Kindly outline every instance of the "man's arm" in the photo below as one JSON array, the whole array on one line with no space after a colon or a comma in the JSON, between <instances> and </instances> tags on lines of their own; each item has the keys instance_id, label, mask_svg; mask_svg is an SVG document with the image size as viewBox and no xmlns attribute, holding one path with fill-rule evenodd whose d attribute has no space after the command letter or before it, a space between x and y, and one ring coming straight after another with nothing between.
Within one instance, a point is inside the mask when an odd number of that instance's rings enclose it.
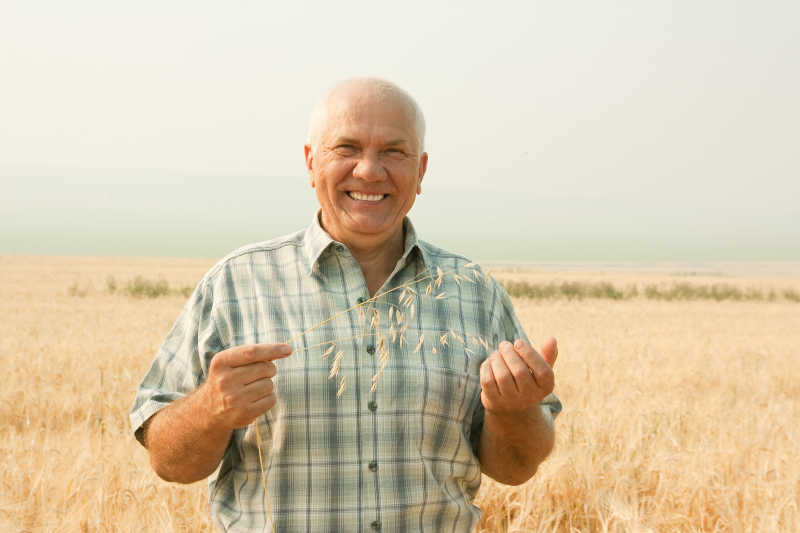
<instances>
[{"instance_id":1,"label":"man's arm","mask_svg":"<svg viewBox=\"0 0 800 533\"><path fill-rule=\"evenodd\" d=\"M552 417L548 408L539 403L552 392L554 385L553 366L557 356L557 347L555 339L551 339L543 346L541 356L525 341L517 340L513 346L510 342L502 342L498 348L481 366L482 401L485 412L478 453L483 473L502 483L512 485L524 483L534 475L539 465L551 452L554 442L554 430Z\"/></svg>"},{"instance_id":2,"label":"man's arm","mask_svg":"<svg viewBox=\"0 0 800 533\"><path fill-rule=\"evenodd\" d=\"M191 483L205 478L216 469L223 456L234 429L246 426L275 405L276 401L272 379L277 371L273 359L289 356L291 348L284 344L260 344L234 347L218 353L212 358L207 381L186 397L172 403L151 417L144 427L142 439L150 454L151 465L159 476L168 481Z\"/></svg>"}]
</instances>

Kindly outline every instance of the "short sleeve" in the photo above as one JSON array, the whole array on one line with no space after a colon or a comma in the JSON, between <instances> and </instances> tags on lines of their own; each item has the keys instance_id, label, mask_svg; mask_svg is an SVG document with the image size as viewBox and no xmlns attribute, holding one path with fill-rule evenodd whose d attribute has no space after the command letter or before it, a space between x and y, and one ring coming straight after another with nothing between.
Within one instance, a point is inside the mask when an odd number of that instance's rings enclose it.
<instances>
[{"instance_id":1,"label":"short sleeve","mask_svg":"<svg viewBox=\"0 0 800 533\"><path fill-rule=\"evenodd\" d=\"M187 395L205 381L211 356L224 349L214 324L213 311L213 297L205 277L194 291L184 306L172 328L157 352L153 361L138 388L130 414L131 428L135 434L150 417L170 403Z\"/></svg>"},{"instance_id":2,"label":"short sleeve","mask_svg":"<svg viewBox=\"0 0 800 533\"><path fill-rule=\"evenodd\" d=\"M493 288L492 324L490 332L490 352L495 350L499 343L505 340L512 342L517 339L522 339L529 343L531 343L521 324L513 308L510 297L504 288L494 279L490 277ZM471 439L473 450L477 451L485 413L482 402L478 402L473 418L471 433ZM540 402L541 407L547 407L553 419L562 411L562 404L558 397L551 393Z\"/></svg>"}]
</instances>

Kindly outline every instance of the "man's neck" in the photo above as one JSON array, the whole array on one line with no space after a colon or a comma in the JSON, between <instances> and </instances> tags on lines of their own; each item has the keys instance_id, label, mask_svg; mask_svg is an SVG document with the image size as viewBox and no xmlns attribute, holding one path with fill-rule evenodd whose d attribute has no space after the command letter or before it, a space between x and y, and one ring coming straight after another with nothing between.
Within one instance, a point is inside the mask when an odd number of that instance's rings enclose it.
<instances>
[{"instance_id":1,"label":"man's neck","mask_svg":"<svg viewBox=\"0 0 800 533\"><path fill-rule=\"evenodd\" d=\"M377 291L386 281L394 269L404 250L405 238L405 231L403 227L391 237L373 246L362 248L355 247L348 243L348 248L361 267L369 292L370 296L374 296Z\"/></svg>"}]
</instances>

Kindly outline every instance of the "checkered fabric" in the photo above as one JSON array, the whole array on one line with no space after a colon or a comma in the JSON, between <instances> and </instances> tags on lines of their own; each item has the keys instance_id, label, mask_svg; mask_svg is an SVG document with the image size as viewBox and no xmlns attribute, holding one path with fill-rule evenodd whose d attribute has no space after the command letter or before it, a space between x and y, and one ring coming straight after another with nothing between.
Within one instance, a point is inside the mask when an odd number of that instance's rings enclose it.
<instances>
[{"instance_id":1,"label":"checkered fabric","mask_svg":"<svg viewBox=\"0 0 800 533\"><path fill-rule=\"evenodd\" d=\"M479 378L479 365L503 339L527 338L502 287L465 259L419 240L409 220L405 219L405 250L395 269L378 294L419 279L406 290L395 290L292 341L293 355L276 361L277 405L250 427L236 430L217 471L209 479L211 515L218 528L232 532L270 531L255 436L258 430L263 446L268 490L276 531L471 531L480 519L480 509L471 503L482 479L476 448L483 420ZM315 218L305 231L240 248L222 259L202 278L158 352L137 393L130 417L134 432L158 410L195 389L206 379L211 359L219 351L241 344L286 342L329 317L370 298L359 265L345 246L331 239ZM551 395L543 402L554 416L562 409L559 400ZM329 380L330 369L340 350L338 375ZM442 270L441 285L434 282Z\"/></svg>"}]
</instances>

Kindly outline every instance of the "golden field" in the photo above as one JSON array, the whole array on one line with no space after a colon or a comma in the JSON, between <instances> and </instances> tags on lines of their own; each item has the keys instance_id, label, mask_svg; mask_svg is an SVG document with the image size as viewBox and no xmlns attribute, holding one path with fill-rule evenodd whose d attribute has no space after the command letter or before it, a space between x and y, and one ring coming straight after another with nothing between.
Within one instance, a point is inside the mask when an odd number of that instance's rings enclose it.
<instances>
[{"instance_id":1,"label":"golden field","mask_svg":"<svg viewBox=\"0 0 800 533\"><path fill-rule=\"evenodd\" d=\"M772 302L667 302L638 298L627 300L515 300L516 310L535 344L550 335L558 338L560 355L556 367L556 391L566 407L556 422L557 449L531 481L519 487L505 487L486 480L476 503L485 511L480 531L635 532L686 531L800 532L800 303L780 299ZM146 454L129 432L128 411L139 381L186 299L180 294L140 299L105 289L109 275L122 283L137 276L166 280L174 289L194 285L214 260L16 257L0 256L0 458L0 532L119 531L210 531L205 482L183 487L162 482L151 472ZM616 284L720 281L716 275L677 276L667 273L522 271L497 271L496 277L537 282L570 279L609 281ZM800 289L800 278L751 278L736 276L723 281L744 286Z\"/></svg>"}]
</instances>

